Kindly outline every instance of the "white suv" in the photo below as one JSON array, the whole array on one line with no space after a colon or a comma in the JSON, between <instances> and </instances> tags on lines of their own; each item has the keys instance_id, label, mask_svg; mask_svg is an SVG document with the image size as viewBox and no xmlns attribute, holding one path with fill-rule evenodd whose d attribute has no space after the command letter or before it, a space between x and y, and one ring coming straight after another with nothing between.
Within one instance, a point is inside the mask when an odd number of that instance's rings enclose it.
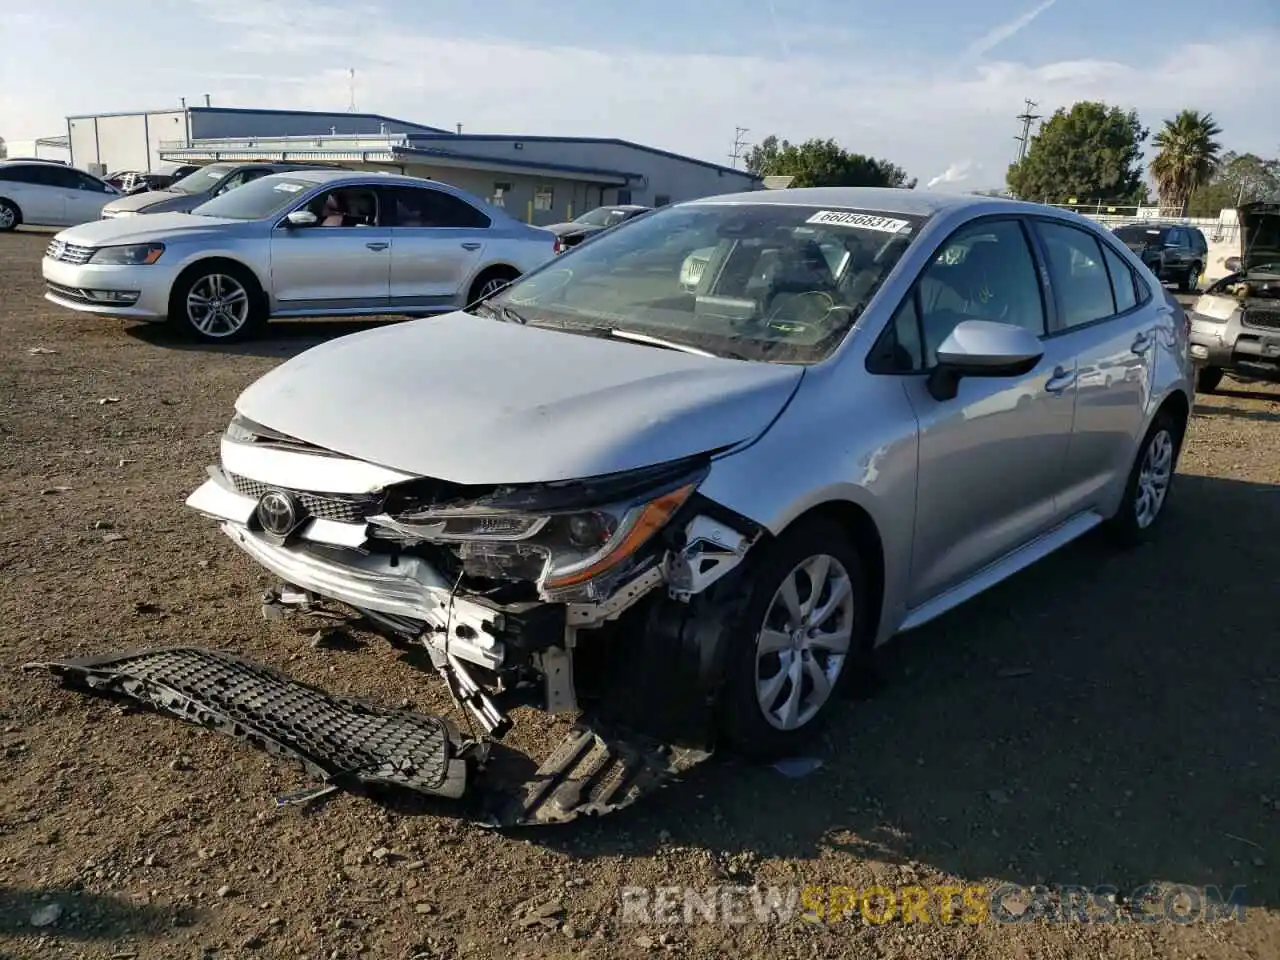
<instances>
[{"instance_id":1,"label":"white suv","mask_svg":"<svg viewBox=\"0 0 1280 960\"><path fill-rule=\"evenodd\" d=\"M21 224L55 226L72 226L100 219L102 207L121 196L121 192L103 180L56 161L22 160L18 161L0 161L0 232L11 231Z\"/></svg>"}]
</instances>

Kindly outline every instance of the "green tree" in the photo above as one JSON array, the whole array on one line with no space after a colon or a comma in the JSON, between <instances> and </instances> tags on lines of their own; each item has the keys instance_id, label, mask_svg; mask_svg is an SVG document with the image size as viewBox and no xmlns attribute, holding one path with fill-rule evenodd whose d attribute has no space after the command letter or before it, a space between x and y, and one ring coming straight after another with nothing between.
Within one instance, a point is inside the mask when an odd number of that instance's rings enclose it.
<instances>
[{"instance_id":1,"label":"green tree","mask_svg":"<svg viewBox=\"0 0 1280 960\"><path fill-rule=\"evenodd\" d=\"M1152 143L1159 151L1151 161L1150 169L1157 186L1162 206L1176 207L1186 214L1193 191L1209 182L1219 163L1220 145L1214 138L1222 132L1210 114L1203 114L1193 110L1183 110L1173 120L1164 120L1164 127L1153 138Z\"/></svg>"},{"instance_id":2,"label":"green tree","mask_svg":"<svg viewBox=\"0 0 1280 960\"><path fill-rule=\"evenodd\" d=\"M793 176L792 187L835 186L874 186L915 188L917 180L909 177L903 169L888 161L846 151L833 140L811 139L797 145L771 135L749 150L746 157L747 170L762 176Z\"/></svg>"},{"instance_id":3,"label":"green tree","mask_svg":"<svg viewBox=\"0 0 1280 960\"><path fill-rule=\"evenodd\" d=\"M1227 152L1222 157L1210 182L1196 189L1191 196L1188 213L1194 217L1217 217L1223 209L1235 208L1242 203L1280 196L1280 158L1267 160L1256 155Z\"/></svg>"},{"instance_id":4,"label":"green tree","mask_svg":"<svg viewBox=\"0 0 1280 960\"><path fill-rule=\"evenodd\" d=\"M1030 139L1025 156L1009 167L1006 181L1013 195L1024 200L1052 203L1064 203L1075 197L1081 202L1102 202L1116 204L1139 203L1144 189L1140 147L1148 135L1134 110L1127 111L1097 101L1081 101L1067 109L1059 108Z\"/></svg>"}]
</instances>

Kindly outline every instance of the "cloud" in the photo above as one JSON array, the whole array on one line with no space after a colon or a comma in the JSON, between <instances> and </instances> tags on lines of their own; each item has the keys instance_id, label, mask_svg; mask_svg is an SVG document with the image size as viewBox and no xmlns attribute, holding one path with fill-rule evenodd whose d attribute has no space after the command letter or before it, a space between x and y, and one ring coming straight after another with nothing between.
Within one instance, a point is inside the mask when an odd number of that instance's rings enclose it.
<instances>
[{"instance_id":1,"label":"cloud","mask_svg":"<svg viewBox=\"0 0 1280 960\"><path fill-rule=\"evenodd\" d=\"M967 57L974 59L981 57L1000 44L1006 41L1027 27L1055 4L1057 0L1044 0L1040 4L1012 20L994 27L967 48L966 53Z\"/></svg>"},{"instance_id":2,"label":"cloud","mask_svg":"<svg viewBox=\"0 0 1280 960\"><path fill-rule=\"evenodd\" d=\"M948 166L944 172L930 179L926 184L926 188L934 188L942 185L959 183L968 180L975 168L973 162L969 160L962 160Z\"/></svg>"},{"instance_id":3,"label":"cloud","mask_svg":"<svg viewBox=\"0 0 1280 960\"><path fill-rule=\"evenodd\" d=\"M1150 128L1184 108L1211 111L1222 126L1224 147L1273 157L1280 142L1280 116L1269 106L1280 83L1280 31L1259 27L1216 43L1210 28L1194 43L1169 42L1156 52L1136 51L1131 59L1082 56L1031 63L1013 56L956 65L904 47L863 43L861 54L793 40L805 24L784 22L791 56L783 56L766 29L729 53L667 53L622 46L605 49L603 40L551 46L511 39L455 35L409 26L375 7L338 7L319 0L260 0L253 4L187 0L202 22L185 21L183 36L199 33L212 56L195 65L181 44L158 37L147 58L127 70L93 70L93 55L58 54L70 71L57 87L30 82L44 67L19 33L0 68L0 133L15 139L61 132L66 114L154 107L210 92L216 105L346 111L350 98L349 68L355 68L358 108L449 129L459 121L467 132L580 135L624 138L719 162L728 162L735 126L749 127L753 141L773 133L792 140L833 137L849 149L890 160L924 181L962 157L970 163L964 189L999 187L1016 152L1017 115L1029 95L1045 116L1080 99L1099 99L1137 111ZM132 25L118 23L83 33L94 49L128 44Z\"/></svg>"}]
</instances>

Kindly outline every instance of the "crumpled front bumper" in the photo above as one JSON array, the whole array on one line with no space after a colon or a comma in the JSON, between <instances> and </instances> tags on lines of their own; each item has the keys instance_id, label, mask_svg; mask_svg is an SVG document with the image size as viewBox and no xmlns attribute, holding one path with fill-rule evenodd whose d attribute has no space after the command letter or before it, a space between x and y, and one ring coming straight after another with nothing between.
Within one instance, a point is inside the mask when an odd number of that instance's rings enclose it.
<instances>
[{"instance_id":1,"label":"crumpled front bumper","mask_svg":"<svg viewBox=\"0 0 1280 960\"><path fill-rule=\"evenodd\" d=\"M414 557L393 557L360 552L357 548L366 541L366 525L312 518L298 533L295 541L284 546L250 529L249 522L257 506L256 500L238 493L216 473L187 499L188 506L219 521L221 530L257 562L294 587L365 610L422 622L439 632L450 628L449 651L462 659L493 669L502 664L503 646L486 629L498 615L494 610L454 594L449 583L425 561Z\"/></svg>"}]
</instances>

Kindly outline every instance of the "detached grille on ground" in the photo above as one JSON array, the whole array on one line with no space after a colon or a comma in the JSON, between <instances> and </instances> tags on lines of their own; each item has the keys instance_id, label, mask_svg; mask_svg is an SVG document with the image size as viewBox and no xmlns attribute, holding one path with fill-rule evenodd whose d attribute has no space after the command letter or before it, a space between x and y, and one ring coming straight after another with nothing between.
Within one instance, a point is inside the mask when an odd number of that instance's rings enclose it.
<instances>
[{"instance_id":1,"label":"detached grille on ground","mask_svg":"<svg viewBox=\"0 0 1280 960\"><path fill-rule=\"evenodd\" d=\"M360 522L379 512L381 507L381 496L344 496L333 494L321 494L291 490L286 490L298 499L310 517L338 522L355 523ZM257 500L276 487L228 472L225 474L239 494Z\"/></svg>"}]
</instances>

